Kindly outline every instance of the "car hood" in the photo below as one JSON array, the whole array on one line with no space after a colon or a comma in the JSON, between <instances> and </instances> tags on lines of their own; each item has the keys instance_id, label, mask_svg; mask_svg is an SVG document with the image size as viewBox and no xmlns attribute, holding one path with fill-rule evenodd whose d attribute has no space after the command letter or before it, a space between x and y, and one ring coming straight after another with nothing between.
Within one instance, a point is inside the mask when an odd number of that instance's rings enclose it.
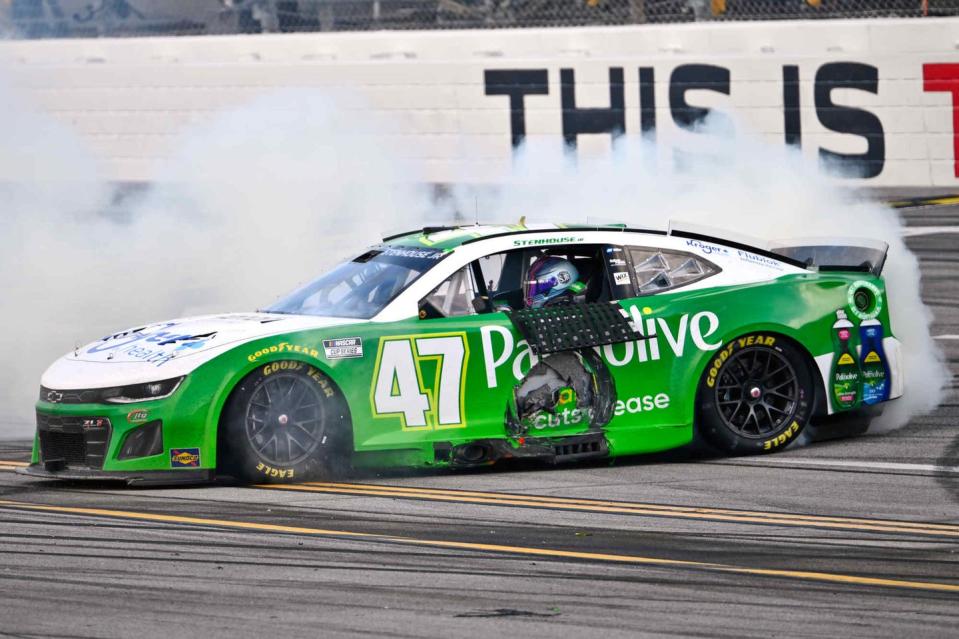
<instances>
[{"instance_id":1,"label":"car hood","mask_svg":"<svg viewBox=\"0 0 959 639\"><path fill-rule=\"evenodd\" d=\"M162 380L184 375L229 349L260 338L302 330L330 327L364 321L355 319L260 313L238 313L183 318L136 327L107 336L60 358L44 374L40 382L45 387L65 390L102 387Z\"/></svg>"}]
</instances>

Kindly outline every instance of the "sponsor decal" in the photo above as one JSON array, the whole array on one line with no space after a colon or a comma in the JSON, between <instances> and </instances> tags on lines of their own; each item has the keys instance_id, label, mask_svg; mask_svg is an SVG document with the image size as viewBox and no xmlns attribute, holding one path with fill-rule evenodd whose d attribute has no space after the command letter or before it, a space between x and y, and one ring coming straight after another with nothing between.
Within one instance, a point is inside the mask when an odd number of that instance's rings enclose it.
<instances>
[{"instance_id":1,"label":"sponsor decal","mask_svg":"<svg viewBox=\"0 0 959 639\"><path fill-rule=\"evenodd\" d=\"M142 360L146 363L154 364L159 367L173 359L175 355L173 352L162 350L144 348L138 345L133 345L119 352L132 358ZM112 353L106 357L109 360L113 359L116 355Z\"/></svg>"},{"instance_id":2,"label":"sponsor decal","mask_svg":"<svg viewBox=\"0 0 959 639\"><path fill-rule=\"evenodd\" d=\"M294 469L291 468L287 469L278 469L260 462L256 467L256 469L265 475L272 478L283 478L292 479L294 476Z\"/></svg>"},{"instance_id":3,"label":"sponsor decal","mask_svg":"<svg viewBox=\"0 0 959 639\"><path fill-rule=\"evenodd\" d=\"M130 411L127 415L127 421L132 424L137 424L146 422L148 419L148 410L144 409L135 409Z\"/></svg>"},{"instance_id":4,"label":"sponsor decal","mask_svg":"<svg viewBox=\"0 0 959 639\"><path fill-rule=\"evenodd\" d=\"M82 425L83 430L90 430L101 429L106 427L110 425L110 420L103 418L88 418L83 420Z\"/></svg>"},{"instance_id":5,"label":"sponsor decal","mask_svg":"<svg viewBox=\"0 0 959 639\"><path fill-rule=\"evenodd\" d=\"M631 282L630 277L628 272L614 272L614 281L616 285L629 285Z\"/></svg>"},{"instance_id":6,"label":"sponsor decal","mask_svg":"<svg viewBox=\"0 0 959 639\"><path fill-rule=\"evenodd\" d=\"M632 397L625 400L617 400L614 410L614 415L619 416L626 414L633 414L665 409L669 407L670 401L669 395L661 392L654 395L645 395L641 397Z\"/></svg>"},{"instance_id":7,"label":"sponsor decal","mask_svg":"<svg viewBox=\"0 0 959 639\"><path fill-rule=\"evenodd\" d=\"M632 321L639 333L647 339L621 344L603 346L599 350L605 362L612 367L621 367L636 362L658 361L668 352L680 359L686 353L690 341L695 349L702 351L718 350L722 345L722 341L715 338L720 326L719 316L710 311L701 311L694 314L686 313L672 318L654 317L650 307L641 308L634 306L629 309ZM528 371L540 361L531 350L526 340L517 341L509 328L497 325L487 325L480 328L487 384L490 389L498 386L497 372L505 366L517 381L522 380Z\"/></svg>"},{"instance_id":8,"label":"sponsor decal","mask_svg":"<svg viewBox=\"0 0 959 639\"><path fill-rule=\"evenodd\" d=\"M686 245L698 249L706 255L716 254L725 255L729 255L730 251L728 248L696 240L687 240Z\"/></svg>"},{"instance_id":9,"label":"sponsor decal","mask_svg":"<svg viewBox=\"0 0 959 639\"><path fill-rule=\"evenodd\" d=\"M106 359L111 360L120 354L152 364L159 367L171 360L180 352L198 349L203 347L216 337L216 332L204 334L180 333L172 329L177 326L179 322L166 322L119 333L105 337L85 351L86 354L108 353ZM173 349L161 347L177 344Z\"/></svg>"},{"instance_id":10,"label":"sponsor decal","mask_svg":"<svg viewBox=\"0 0 959 639\"><path fill-rule=\"evenodd\" d=\"M626 266L626 261L620 258L608 258L608 262L610 266Z\"/></svg>"},{"instance_id":11,"label":"sponsor decal","mask_svg":"<svg viewBox=\"0 0 959 639\"><path fill-rule=\"evenodd\" d=\"M533 239L517 239L513 241L513 246L516 247L528 246L549 245L569 243L583 242L584 238L581 236L561 236L559 237L552 237Z\"/></svg>"},{"instance_id":12,"label":"sponsor decal","mask_svg":"<svg viewBox=\"0 0 959 639\"><path fill-rule=\"evenodd\" d=\"M184 467L200 467L200 448L183 448L181 449L170 449L171 466L175 468Z\"/></svg>"},{"instance_id":13,"label":"sponsor decal","mask_svg":"<svg viewBox=\"0 0 959 639\"><path fill-rule=\"evenodd\" d=\"M783 266L781 262L771 258L755 254L747 251L737 250L736 252L741 261L752 264L773 268L777 270L782 270Z\"/></svg>"},{"instance_id":14,"label":"sponsor decal","mask_svg":"<svg viewBox=\"0 0 959 639\"><path fill-rule=\"evenodd\" d=\"M323 345L326 358L331 360L336 359L363 357L363 349L362 338L358 337L352 337L350 338L343 338L323 340Z\"/></svg>"},{"instance_id":15,"label":"sponsor decal","mask_svg":"<svg viewBox=\"0 0 959 639\"><path fill-rule=\"evenodd\" d=\"M45 398L47 402L52 403L58 403L62 401L63 397L63 393L55 390L51 390L46 393Z\"/></svg>"},{"instance_id":16,"label":"sponsor decal","mask_svg":"<svg viewBox=\"0 0 959 639\"><path fill-rule=\"evenodd\" d=\"M297 353L310 356L319 359L319 351L311 347L282 342L279 344L270 346L256 351L246 356L249 362L253 363L265 356L270 354Z\"/></svg>"},{"instance_id":17,"label":"sponsor decal","mask_svg":"<svg viewBox=\"0 0 959 639\"><path fill-rule=\"evenodd\" d=\"M536 416L532 423L533 428L539 430L590 423L595 415L593 407L579 408L574 407L556 410L554 414L542 413ZM619 416L665 409L669 407L670 397L665 393L656 393L658 394L633 397L622 400L616 400L612 414ZM570 403L571 399L564 402L562 394L558 403L562 405Z\"/></svg>"},{"instance_id":18,"label":"sponsor decal","mask_svg":"<svg viewBox=\"0 0 959 639\"><path fill-rule=\"evenodd\" d=\"M392 257L399 257L413 259L438 260L442 258L446 253L446 251L428 248L408 247L401 247L382 245L373 249L381 251L381 255Z\"/></svg>"}]
</instances>

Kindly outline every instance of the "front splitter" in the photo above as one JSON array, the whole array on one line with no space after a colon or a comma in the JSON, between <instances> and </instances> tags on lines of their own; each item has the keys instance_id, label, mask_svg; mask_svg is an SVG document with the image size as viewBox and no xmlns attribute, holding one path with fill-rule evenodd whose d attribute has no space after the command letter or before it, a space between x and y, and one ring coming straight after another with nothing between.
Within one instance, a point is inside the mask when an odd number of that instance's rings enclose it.
<instances>
[{"instance_id":1,"label":"front splitter","mask_svg":"<svg viewBox=\"0 0 959 639\"><path fill-rule=\"evenodd\" d=\"M82 468L69 468L54 471L48 470L39 464L33 464L27 467L15 469L15 473L35 478L71 481L117 481L136 486L154 486L196 484L212 482L216 474L211 469L131 472L125 471L116 472Z\"/></svg>"}]
</instances>

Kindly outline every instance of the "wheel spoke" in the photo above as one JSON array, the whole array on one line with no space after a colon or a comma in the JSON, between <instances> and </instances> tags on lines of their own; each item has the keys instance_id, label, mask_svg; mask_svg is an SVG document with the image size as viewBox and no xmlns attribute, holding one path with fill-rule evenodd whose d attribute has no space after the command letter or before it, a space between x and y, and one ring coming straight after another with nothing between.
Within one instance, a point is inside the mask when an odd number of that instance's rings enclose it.
<instances>
[{"instance_id":1,"label":"wheel spoke","mask_svg":"<svg viewBox=\"0 0 959 639\"><path fill-rule=\"evenodd\" d=\"M790 401L795 401L795 397L791 395L787 395L776 391L766 391L766 395L772 395L783 398Z\"/></svg>"},{"instance_id":2,"label":"wheel spoke","mask_svg":"<svg viewBox=\"0 0 959 639\"><path fill-rule=\"evenodd\" d=\"M785 386L789 385L794 384L795 380L792 378L784 382L774 386L769 387L768 391L769 390L776 390Z\"/></svg>"},{"instance_id":3,"label":"wheel spoke","mask_svg":"<svg viewBox=\"0 0 959 639\"><path fill-rule=\"evenodd\" d=\"M788 414L788 411L782 410L770 404L763 402L764 409L765 407L767 411L772 410L784 415Z\"/></svg>"},{"instance_id":4,"label":"wheel spoke","mask_svg":"<svg viewBox=\"0 0 959 639\"><path fill-rule=\"evenodd\" d=\"M767 437L781 429L791 419L798 409L800 387L795 370L783 352L763 347L749 347L731 356L721 369L714 391L715 402L721 418L734 433L747 438Z\"/></svg>"},{"instance_id":5,"label":"wheel spoke","mask_svg":"<svg viewBox=\"0 0 959 639\"><path fill-rule=\"evenodd\" d=\"M285 371L276 373L257 388L247 402L246 417L246 435L252 448L266 462L280 466L295 464L309 456L319 444L323 434L322 395L312 382L295 373Z\"/></svg>"}]
</instances>

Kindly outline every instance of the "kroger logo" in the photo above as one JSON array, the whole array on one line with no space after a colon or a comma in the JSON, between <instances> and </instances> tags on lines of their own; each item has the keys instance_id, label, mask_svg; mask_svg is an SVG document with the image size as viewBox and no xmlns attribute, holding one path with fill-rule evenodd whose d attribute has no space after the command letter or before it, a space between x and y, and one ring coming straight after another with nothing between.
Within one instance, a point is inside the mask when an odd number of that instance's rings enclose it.
<instances>
[{"instance_id":1,"label":"kroger logo","mask_svg":"<svg viewBox=\"0 0 959 639\"><path fill-rule=\"evenodd\" d=\"M724 255L728 255L730 251L726 248L718 245L710 244L697 240L687 240L686 244L691 247L696 248L703 252L704 254L709 255L714 253Z\"/></svg>"}]
</instances>

